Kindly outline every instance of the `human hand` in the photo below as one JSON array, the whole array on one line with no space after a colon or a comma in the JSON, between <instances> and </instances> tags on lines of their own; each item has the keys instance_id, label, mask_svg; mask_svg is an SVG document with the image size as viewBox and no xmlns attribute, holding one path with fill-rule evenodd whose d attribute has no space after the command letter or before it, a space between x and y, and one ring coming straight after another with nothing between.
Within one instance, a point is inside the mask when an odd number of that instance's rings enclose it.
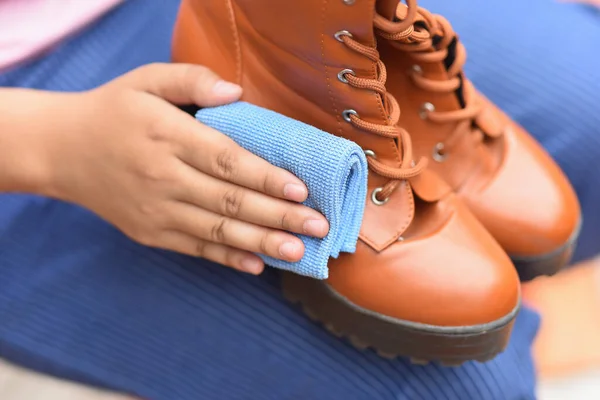
<instances>
[{"instance_id":1,"label":"human hand","mask_svg":"<svg viewBox=\"0 0 600 400\"><path fill-rule=\"evenodd\" d=\"M299 261L303 255L304 247L302 241L287 231L323 238L330 227L321 214L298 203L307 199L307 188L297 177L246 151L226 136L198 122L172 104L194 104L205 107L229 103L239 99L242 89L238 86L224 81L205 67L179 64L155 64L139 68L103 86L88 92L72 95L70 102L70 128L56 132L48 145L52 147L52 196L83 205L113 224L131 238L143 244L205 258L241 270L257 274L264 268L262 261L254 252L289 261Z\"/></svg>"}]
</instances>

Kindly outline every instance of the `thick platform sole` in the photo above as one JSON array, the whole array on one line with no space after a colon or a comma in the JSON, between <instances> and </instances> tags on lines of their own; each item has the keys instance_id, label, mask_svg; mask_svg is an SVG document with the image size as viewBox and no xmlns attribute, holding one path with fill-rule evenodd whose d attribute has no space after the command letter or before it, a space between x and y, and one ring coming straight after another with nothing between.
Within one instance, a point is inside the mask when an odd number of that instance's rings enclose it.
<instances>
[{"instance_id":1,"label":"thick platform sole","mask_svg":"<svg viewBox=\"0 0 600 400\"><path fill-rule=\"evenodd\" d=\"M552 276L558 272L569 263L575 250L581 227L581 222L571 236L568 242L556 250L549 253L537 256L511 256L511 259L514 264L522 282L527 282L539 276Z\"/></svg>"},{"instance_id":2,"label":"thick platform sole","mask_svg":"<svg viewBox=\"0 0 600 400\"><path fill-rule=\"evenodd\" d=\"M283 292L287 299L294 303L299 303L309 317L324 324L329 331L338 336L347 338L350 343L360 349L372 348L381 356L386 358L407 357L415 364L426 364L433 361L449 366L454 366L473 360L484 362L490 360L503 351L507 346L516 316L519 310L519 304L507 315L495 321L481 325L448 327L423 324L393 318L367 310L356 305L337 293L325 282L285 272L282 279Z\"/></svg>"}]
</instances>

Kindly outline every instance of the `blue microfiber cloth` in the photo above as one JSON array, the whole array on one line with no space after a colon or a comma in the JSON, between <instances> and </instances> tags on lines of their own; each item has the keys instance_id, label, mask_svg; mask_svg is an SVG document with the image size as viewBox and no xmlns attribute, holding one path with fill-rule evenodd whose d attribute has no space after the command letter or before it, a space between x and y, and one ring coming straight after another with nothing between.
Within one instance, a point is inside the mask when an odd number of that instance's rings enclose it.
<instances>
[{"instance_id":1,"label":"blue microfiber cloth","mask_svg":"<svg viewBox=\"0 0 600 400\"><path fill-rule=\"evenodd\" d=\"M195 117L201 122L224 133L241 146L271 163L292 173L306 183L309 195L304 204L322 213L330 223L330 232L324 239L320 239L297 235L304 242L305 254L301 261L292 263L260 255L267 265L319 279L326 279L328 275L327 265L329 257L337 258L340 252L355 252L364 211L367 188L367 177L368 169L366 157L358 145L345 139L337 137L311 126L272 111L243 102L239 102L225 106L201 109Z\"/></svg>"}]
</instances>

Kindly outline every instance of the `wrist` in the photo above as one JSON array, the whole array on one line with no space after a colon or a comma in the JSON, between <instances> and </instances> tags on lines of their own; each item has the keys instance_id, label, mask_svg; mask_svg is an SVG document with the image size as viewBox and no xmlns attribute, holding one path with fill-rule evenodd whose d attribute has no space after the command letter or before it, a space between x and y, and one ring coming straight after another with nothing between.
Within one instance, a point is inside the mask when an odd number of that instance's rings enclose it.
<instances>
[{"instance_id":1,"label":"wrist","mask_svg":"<svg viewBox=\"0 0 600 400\"><path fill-rule=\"evenodd\" d=\"M72 129L72 114L69 109L69 104L73 103L74 94L55 93L20 89L2 89L0 93L0 192L12 192L29 193L56 197L60 197L57 182L56 164L58 160L55 154L60 147L59 135Z\"/></svg>"}]
</instances>

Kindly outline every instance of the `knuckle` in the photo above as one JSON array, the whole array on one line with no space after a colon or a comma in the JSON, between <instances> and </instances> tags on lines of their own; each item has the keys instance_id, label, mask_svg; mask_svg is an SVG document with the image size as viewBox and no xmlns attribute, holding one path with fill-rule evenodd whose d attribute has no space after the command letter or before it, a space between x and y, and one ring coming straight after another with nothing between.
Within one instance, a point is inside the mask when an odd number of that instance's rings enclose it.
<instances>
[{"instance_id":1,"label":"knuckle","mask_svg":"<svg viewBox=\"0 0 600 400\"><path fill-rule=\"evenodd\" d=\"M264 193L271 193L275 191L273 187L275 182L274 174L272 170L270 168L263 176L262 183L262 187L259 189Z\"/></svg>"},{"instance_id":2,"label":"knuckle","mask_svg":"<svg viewBox=\"0 0 600 400\"><path fill-rule=\"evenodd\" d=\"M165 63L153 62L139 67L131 72L132 75L136 75L140 79L147 82L151 82L156 75L161 73L164 69L166 64Z\"/></svg>"},{"instance_id":3,"label":"knuckle","mask_svg":"<svg viewBox=\"0 0 600 400\"><path fill-rule=\"evenodd\" d=\"M207 242L200 240L198 241L197 241L195 246L194 253L197 256L201 258L205 258L207 245Z\"/></svg>"},{"instance_id":4,"label":"knuckle","mask_svg":"<svg viewBox=\"0 0 600 400\"><path fill-rule=\"evenodd\" d=\"M186 67L185 73L186 81L189 82L195 82L199 80L201 81L208 78L212 76L212 71L208 68L204 66L200 65L195 65L191 64Z\"/></svg>"},{"instance_id":5,"label":"knuckle","mask_svg":"<svg viewBox=\"0 0 600 400\"><path fill-rule=\"evenodd\" d=\"M147 124L147 132L148 136L151 140L158 141L166 139L170 136L169 132L173 131L170 126L168 125L172 123L165 118L162 118L158 115L154 115L148 119Z\"/></svg>"},{"instance_id":6,"label":"knuckle","mask_svg":"<svg viewBox=\"0 0 600 400\"><path fill-rule=\"evenodd\" d=\"M181 93L189 92L189 88L194 86L200 74L198 69L196 68L197 66L190 64L183 66L181 70L181 74L178 80L179 88L178 88Z\"/></svg>"},{"instance_id":7,"label":"knuckle","mask_svg":"<svg viewBox=\"0 0 600 400\"><path fill-rule=\"evenodd\" d=\"M268 255L269 253L269 248L270 236L268 232L267 232L262 235L260 239L258 248L260 253L263 254Z\"/></svg>"},{"instance_id":8,"label":"knuckle","mask_svg":"<svg viewBox=\"0 0 600 400\"><path fill-rule=\"evenodd\" d=\"M156 215L158 212L156 205L150 202L144 202L139 204L138 209L139 209L139 213L145 218Z\"/></svg>"},{"instance_id":9,"label":"knuckle","mask_svg":"<svg viewBox=\"0 0 600 400\"><path fill-rule=\"evenodd\" d=\"M189 92L190 88L193 88L195 95L201 97L207 93L213 86L217 79L215 74L208 68L204 66L189 64L182 71L182 78L180 81L182 92Z\"/></svg>"},{"instance_id":10,"label":"knuckle","mask_svg":"<svg viewBox=\"0 0 600 400\"><path fill-rule=\"evenodd\" d=\"M289 211L291 210L285 210L281 215L278 222L278 228L284 230L288 230L286 231L292 230L293 221L293 217L291 212Z\"/></svg>"},{"instance_id":11,"label":"knuckle","mask_svg":"<svg viewBox=\"0 0 600 400\"><path fill-rule=\"evenodd\" d=\"M139 167L138 173L141 179L146 182L154 185L159 184L171 184L175 179L171 170L163 165L144 165ZM147 205L152 203L142 203Z\"/></svg>"},{"instance_id":12,"label":"knuckle","mask_svg":"<svg viewBox=\"0 0 600 400\"><path fill-rule=\"evenodd\" d=\"M224 255L224 265L231 267L235 267L238 263L238 257L235 251L226 251Z\"/></svg>"},{"instance_id":13,"label":"knuckle","mask_svg":"<svg viewBox=\"0 0 600 400\"><path fill-rule=\"evenodd\" d=\"M225 192L221 203L223 208L223 213L228 216L232 217L236 217L239 215L244 196L244 190L240 188L235 188Z\"/></svg>"},{"instance_id":14,"label":"knuckle","mask_svg":"<svg viewBox=\"0 0 600 400\"><path fill-rule=\"evenodd\" d=\"M214 159L213 166L213 171L217 177L222 179L229 180L236 176L237 172L237 160L233 150L229 148L225 148L220 151Z\"/></svg>"},{"instance_id":15,"label":"knuckle","mask_svg":"<svg viewBox=\"0 0 600 400\"><path fill-rule=\"evenodd\" d=\"M157 235L150 230L143 228L135 228L126 233L128 236L144 246L153 247L155 246L156 242Z\"/></svg>"},{"instance_id":16,"label":"knuckle","mask_svg":"<svg viewBox=\"0 0 600 400\"><path fill-rule=\"evenodd\" d=\"M227 220L224 216L212 226L210 233L210 237L212 242L218 243L222 243L224 242L226 237L225 233L225 229L227 224Z\"/></svg>"},{"instance_id":17,"label":"knuckle","mask_svg":"<svg viewBox=\"0 0 600 400\"><path fill-rule=\"evenodd\" d=\"M160 206L153 203L143 203L138 206L137 220L141 222L138 222L136 230L137 236L143 236L147 234L147 232L155 232L167 228L171 225L173 225L173 221L169 218L164 206Z\"/></svg>"}]
</instances>

